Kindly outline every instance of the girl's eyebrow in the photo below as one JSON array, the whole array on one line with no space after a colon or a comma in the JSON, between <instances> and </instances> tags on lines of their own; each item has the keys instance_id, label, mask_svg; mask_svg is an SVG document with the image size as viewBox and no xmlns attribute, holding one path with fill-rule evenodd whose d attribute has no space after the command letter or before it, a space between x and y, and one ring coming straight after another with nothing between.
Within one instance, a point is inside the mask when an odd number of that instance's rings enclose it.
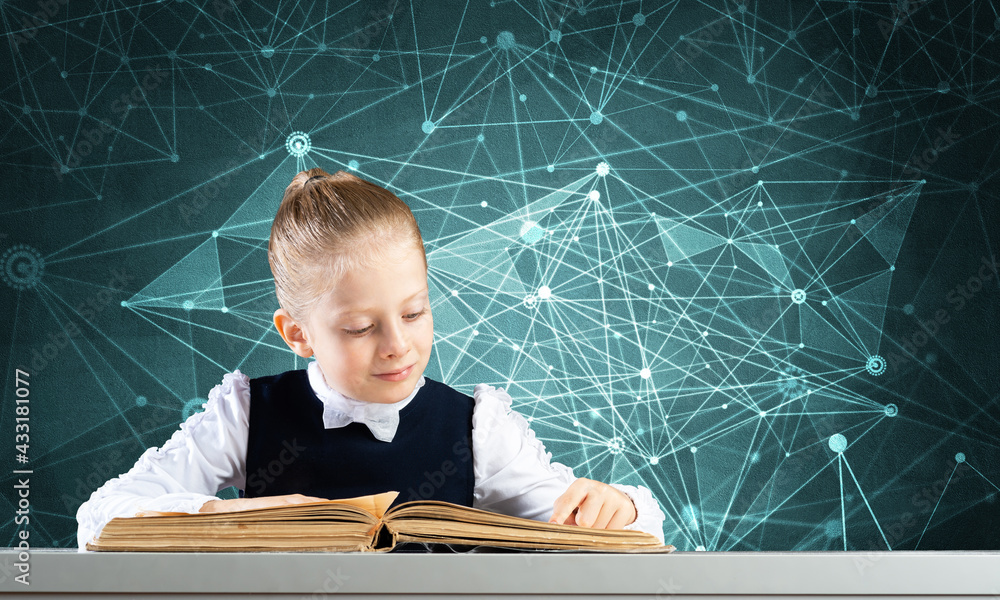
<instances>
[{"instance_id":1,"label":"girl's eyebrow","mask_svg":"<svg viewBox=\"0 0 1000 600\"><path fill-rule=\"evenodd\" d=\"M337 318L359 313L364 313L373 311L371 307L367 307L365 308L349 308L339 312L333 316ZM405 304L417 297L423 295L429 296L429 288L425 288L404 299L402 304Z\"/></svg>"}]
</instances>

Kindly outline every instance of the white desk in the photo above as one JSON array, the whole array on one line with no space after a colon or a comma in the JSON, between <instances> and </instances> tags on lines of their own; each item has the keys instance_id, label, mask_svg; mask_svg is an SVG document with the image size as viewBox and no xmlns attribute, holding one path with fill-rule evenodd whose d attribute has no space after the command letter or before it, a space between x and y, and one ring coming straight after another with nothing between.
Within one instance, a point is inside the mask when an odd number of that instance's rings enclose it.
<instances>
[{"instance_id":1,"label":"white desk","mask_svg":"<svg viewBox=\"0 0 1000 600\"><path fill-rule=\"evenodd\" d=\"M469 598L596 598L677 600L744 597L748 596L793 598L821 596L827 599L881 595L897 599L920 597L976 597L1000 600L1000 553L914 552L872 553L676 553L667 555L559 554L458 554L216 553L79 553L69 550L32 550L30 558L30 587L15 582L17 554L9 548L0 552L0 591L39 594L55 599L79 591L127 597L169 597L226 599L247 597L320 599L447 598L454 600Z\"/></svg>"}]
</instances>

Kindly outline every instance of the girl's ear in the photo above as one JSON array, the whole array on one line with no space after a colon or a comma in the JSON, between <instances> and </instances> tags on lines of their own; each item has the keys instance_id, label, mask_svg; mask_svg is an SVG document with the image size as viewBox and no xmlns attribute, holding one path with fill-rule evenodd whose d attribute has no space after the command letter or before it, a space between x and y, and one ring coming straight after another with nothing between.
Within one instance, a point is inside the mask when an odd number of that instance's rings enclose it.
<instances>
[{"instance_id":1,"label":"girl's ear","mask_svg":"<svg viewBox=\"0 0 1000 600\"><path fill-rule=\"evenodd\" d=\"M280 308L274 312L273 321L279 333L288 346L298 355L304 358L308 358L313 355L313 351L308 342L304 328L283 308Z\"/></svg>"}]
</instances>

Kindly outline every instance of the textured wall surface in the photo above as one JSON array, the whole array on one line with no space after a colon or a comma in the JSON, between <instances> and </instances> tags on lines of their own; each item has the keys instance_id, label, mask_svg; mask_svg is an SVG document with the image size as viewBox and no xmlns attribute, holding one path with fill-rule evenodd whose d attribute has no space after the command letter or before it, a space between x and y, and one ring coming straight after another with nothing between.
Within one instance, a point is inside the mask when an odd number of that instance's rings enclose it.
<instances>
[{"instance_id":1,"label":"textured wall surface","mask_svg":"<svg viewBox=\"0 0 1000 600\"><path fill-rule=\"evenodd\" d=\"M265 375L305 365L280 340L269 321L277 305L265 254L269 227L284 187L302 169L350 170L393 191L413 208L426 238L436 346L427 374L469 394L479 381L505 387L553 456L580 476L648 486L667 515L665 538L682 550L999 549L1000 400L997 254L1000 20L995 2L955 0L900 2L448 2L264 3L247 0L164 1L117 4L9 0L0 4L5 33L0 91L3 186L0 293L7 308L0 339L8 350L0 424L5 458L0 536L11 547L18 542L16 469L30 469L31 541L34 546L75 546L75 509L104 481L129 469L145 448L162 444L228 371Z\"/></svg>"}]
</instances>

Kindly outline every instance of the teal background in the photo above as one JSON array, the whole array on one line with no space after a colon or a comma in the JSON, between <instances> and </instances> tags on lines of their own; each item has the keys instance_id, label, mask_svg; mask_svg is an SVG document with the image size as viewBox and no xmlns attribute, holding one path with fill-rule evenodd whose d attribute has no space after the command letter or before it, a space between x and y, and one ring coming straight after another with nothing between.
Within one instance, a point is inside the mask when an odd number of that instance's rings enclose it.
<instances>
[{"instance_id":1,"label":"teal background","mask_svg":"<svg viewBox=\"0 0 1000 600\"><path fill-rule=\"evenodd\" d=\"M941 0L918 2L458 2L282 3L278 8L245 0L139 2L102 6L54 1L0 3L5 33L0 140L4 186L0 259L6 315L0 337L8 351L0 429L13 470L16 367L30 371L31 544L75 547L75 508L106 480L128 470L145 448L162 444L228 371L260 376L302 366L269 324L276 304L266 258L266 234L284 188L298 170L350 170L397 193L417 214L428 252L437 341L428 374L468 393L481 381L506 388L555 459L587 478L648 486L666 514L665 538L683 550L999 549L1000 431L996 255L998 236L998 15L994 3ZM4 473L0 538L16 546L14 474Z\"/></svg>"}]
</instances>

